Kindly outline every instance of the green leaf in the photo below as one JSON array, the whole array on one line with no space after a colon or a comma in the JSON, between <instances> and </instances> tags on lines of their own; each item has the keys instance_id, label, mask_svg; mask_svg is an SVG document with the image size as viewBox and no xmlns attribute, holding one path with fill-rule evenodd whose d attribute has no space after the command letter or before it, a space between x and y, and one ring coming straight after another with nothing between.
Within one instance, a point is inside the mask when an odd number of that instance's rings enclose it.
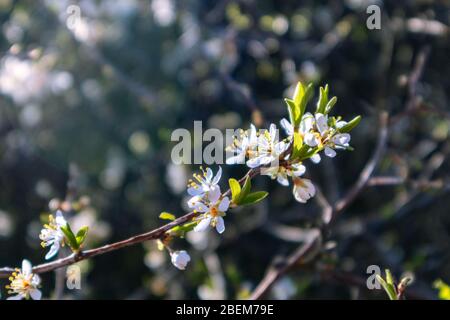
<instances>
[{"instance_id":1,"label":"green leaf","mask_svg":"<svg viewBox=\"0 0 450 320\"><path fill-rule=\"evenodd\" d=\"M254 192L246 196L240 203L242 205L247 205L254 204L262 200L266 197L267 197L269 193L265 191L256 191L258 192Z\"/></svg>"},{"instance_id":2,"label":"green leaf","mask_svg":"<svg viewBox=\"0 0 450 320\"><path fill-rule=\"evenodd\" d=\"M62 226L60 227L63 232L70 247L74 250L78 250L79 248L79 246L76 238L68 223L64 226Z\"/></svg>"},{"instance_id":3,"label":"green leaf","mask_svg":"<svg viewBox=\"0 0 450 320\"><path fill-rule=\"evenodd\" d=\"M359 123L361 119L361 116L357 116L354 118L346 124L346 125L339 129L339 130L341 133L345 133L349 132L356 127Z\"/></svg>"},{"instance_id":4,"label":"green leaf","mask_svg":"<svg viewBox=\"0 0 450 320\"><path fill-rule=\"evenodd\" d=\"M325 87L326 88L320 87L320 89L319 98L317 104L316 112L319 113L325 114L326 106L328 102L328 94L329 88L327 84Z\"/></svg>"},{"instance_id":5,"label":"green leaf","mask_svg":"<svg viewBox=\"0 0 450 320\"><path fill-rule=\"evenodd\" d=\"M296 105L300 105L301 101L303 98L305 93L305 89L302 83L300 82L298 82L295 89L293 97L293 100Z\"/></svg>"},{"instance_id":6,"label":"green leaf","mask_svg":"<svg viewBox=\"0 0 450 320\"><path fill-rule=\"evenodd\" d=\"M232 200L236 205L240 205L243 199L245 199L248 194L250 193L251 189L251 178L247 177L242 188L242 190L240 184L237 180L232 178L230 179L229 180L230 189L232 194Z\"/></svg>"},{"instance_id":7,"label":"green leaf","mask_svg":"<svg viewBox=\"0 0 450 320\"><path fill-rule=\"evenodd\" d=\"M302 92L303 94L299 102L299 105L300 113L299 113L297 121L298 121L297 125L299 125L302 117L305 112L307 104L312 97L313 95L313 86L311 82L306 88L301 85L302 89L303 88ZM294 100L296 100L295 97Z\"/></svg>"},{"instance_id":8,"label":"green leaf","mask_svg":"<svg viewBox=\"0 0 450 320\"><path fill-rule=\"evenodd\" d=\"M76 240L79 248L82 245L87 235L89 228L88 226L83 226L85 227L80 228L77 233L76 236Z\"/></svg>"},{"instance_id":9,"label":"green leaf","mask_svg":"<svg viewBox=\"0 0 450 320\"><path fill-rule=\"evenodd\" d=\"M250 177L247 177L242 188L240 196L239 195L239 200L241 200L243 199L250 193L251 189L251 181Z\"/></svg>"},{"instance_id":10,"label":"green leaf","mask_svg":"<svg viewBox=\"0 0 450 320\"><path fill-rule=\"evenodd\" d=\"M297 132L294 132L293 138L294 136L293 144L293 148L291 158L291 160L293 160L297 159L300 155L302 151L303 143L303 139L301 134Z\"/></svg>"},{"instance_id":11,"label":"green leaf","mask_svg":"<svg viewBox=\"0 0 450 320\"><path fill-rule=\"evenodd\" d=\"M336 103L337 101L337 97L335 96L331 98L328 102L325 108L325 112L326 114L330 113L330 112Z\"/></svg>"},{"instance_id":12,"label":"green leaf","mask_svg":"<svg viewBox=\"0 0 450 320\"><path fill-rule=\"evenodd\" d=\"M386 293L387 293L390 300L397 300L397 297L394 286L390 284L387 283L381 276L377 274L376 277L377 281L381 284Z\"/></svg>"},{"instance_id":13,"label":"green leaf","mask_svg":"<svg viewBox=\"0 0 450 320\"><path fill-rule=\"evenodd\" d=\"M171 234L180 237L184 237L184 235L188 232L192 231L199 222L200 221L192 221L182 225L174 227L168 231Z\"/></svg>"},{"instance_id":14,"label":"green leaf","mask_svg":"<svg viewBox=\"0 0 450 320\"><path fill-rule=\"evenodd\" d=\"M438 280L437 280L433 283L433 287L439 290L438 297L442 300L450 300L450 286L448 285L440 279Z\"/></svg>"},{"instance_id":15,"label":"green leaf","mask_svg":"<svg viewBox=\"0 0 450 320\"><path fill-rule=\"evenodd\" d=\"M288 107L288 111L291 124L295 127L300 123L296 124L296 121L299 117L300 110L298 105L296 105L294 101L290 99L286 98L284 99Z\"/></svg>"},{"instance_id":16,"label":"green leaf","mask_svg":"<svg viewBox=\"0 0 450 320\"><path fill-rule=\"evenodd\" d=\"M394 285L394 282L393 277L389 269L387 269L385 270L386 276L386 280L387 284L392 285Z\"/></svg>"},{"instance_id":17,"label":"green leaf","mask_svg":"<svg viewBox=\"0 0 450 320\"><path fill-rule=\"evenodd\" d=\"M288 110L291 123L295 128L300 124L301 120L306 108L307 104L311 98L313 93L313 88L312 83L305 87L301 82L298 82L294 93L293 99L284 99L288 106Z\"/></svg>"},{"instance_id":18,"label":"green leaf","mask_svg":"<svg viewBox=\"0 0 450 320\"><path fill-rule=\"evenodd\" d=\"M173 221L177 218L174 215L168 212L161 212L159 216L160 219Z\"/></svg>"},{"instance_id":19,"label":"green leaf","mask_svg":"<svg viewBox=\"0 0 450 320\"><path fill-rule=\"evenodd\" d=\"M241 193L241 187L239 183L236 179L232 178L229 179L229 184L232 196L232 200L234 203L238 203L237 202Z\"/></svg>"}]
</instances>

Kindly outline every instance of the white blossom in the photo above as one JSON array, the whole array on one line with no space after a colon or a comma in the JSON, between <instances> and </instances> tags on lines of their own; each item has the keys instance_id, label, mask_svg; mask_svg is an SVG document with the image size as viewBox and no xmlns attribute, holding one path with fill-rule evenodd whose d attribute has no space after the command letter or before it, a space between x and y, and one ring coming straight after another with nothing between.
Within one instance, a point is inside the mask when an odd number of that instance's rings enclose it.
<instances>
[{"instance_id":1,"label":"white blossom","mask_svg":"<svg viewBox=\"0 0 450 320\"><path fill-rule=\"evenodd\" d=\"M301 178L297 177L296 176L293 180L294 185L293 190L293 194L295 198L298 202L305 203L312 197L316 194L316 190L312 182L308 179Z\"/></svg>"},{"instance_id":2,"label":"white blossom","mask_svg":"<svg viewBox=\"0 0 450 320\"><path fill-rule=\"evenodd\" d=\"M173 265L177 268L184 271L187 265L190 261L191 259L189 255L185 250L180 250L182 251L175 251L171 253L171 261Z\"/></svg>"},{"instance_id":3,"label":"white blossom","mask_svg":"<svg viewBox=\"0 0 450 320\"><path fill-rule=\"evenodd\" d=\"M261 170L261 174L270 176L272 179L276 179L281 185L285 186L289 186L289 182L288 177L298 177L304 174L306 170L305 166L300 163L295 163L297 164L293 164L286 166L275 166Z\"/></svg>"},{"instance_id":4,"label":"white blossom","mask_svg":"<svg viewBox=\"0 0 450 320\"><path fill-rule=\"evenodd\" d=\"M195 180L189 180L188 188L187 190L188 194L199 199L206 195L209 192L218 188L219 188L218 183L220 180L222 173L222 169L220 166L217 173L214 177L213 171L208 167L205 171L201 166L202 174L194 174L193 176ZM193 203L192 199L187 203Z\"/></svg>"},{"instance_id":5,"label":"white blossom","mask_svg":"<svg viewBox=\"0 0 450 320\"><path fill-rule=\"evenodd\" d=\"M198 217L199 222L193 231L200 232L206 230L210 226L216 228L217 232L220 234L224 232L225 228L223 216L224 216L229 207L230 201L228 197L221 198L220 188L209 192L206 203L202 202L197 202L194 210L203 214Z\"/></svg>"},{"instance_id":6,"label":"white blossom","mask_svg":"<svg viewBox=\"0 0 450 320\"><path fill-rule=\"evenodd\" d=\"M50 251L46 254L45 259L50 259L55 256L58 252L60 248L64 243L64 238L65 238L64 234L61 229L61 227L65 226L67 223L63 216L62 211L57 211L55 219L51 214L49 217L49 223L44 225L44 227L41 231L39 237L42 241L41 244L43 248L50 246Z\"/></svg>"},{"instance_id":7,"label":"white blossom","mask_svg":"<svg viewBox=\"0 0 450 320\"><path fill-rule=\"evenodd\" d=\"M226 150L233 152L235 155L230 157L226 159L226 164L232 165L233 164L244 164L246 157L250 157L254 151L255 153L258 143L257 134L255 126L251 123L250 129L242 132L238 138L234 138L233 144Z\"/></svg>"},{"instance_id":8,"label":"white blossom","mask_svg":"<svg viewBox=\"0 0 450 320\"><path fill-rule=\"evenodd\" d=\"M31 263L27 260L23 260L21 269L16 269L16 270L9 279L12 282L7 287L9 294L16 294L8 298L8 300L16 300L29 299L30 297L34 300L40 300L42 295L41 291L38 288L41 281L39 276L32 273L32 267Z\"/></svg>"},{"instance_id":9,"label":"white blossom","mask_svg":"<svg viewBox=\"0 0 450 320\"><path fill-rule=\"evenodd\" d=\"M271 124L269 130L270 131L264 130L258 137L258 144L257 153L247 161L247 167L254 168L272 163L273 161L277 161L284 151L286 151L289 146L286 142L278 140L277 128L275 124Z\"/></svg>"}]
</instances>

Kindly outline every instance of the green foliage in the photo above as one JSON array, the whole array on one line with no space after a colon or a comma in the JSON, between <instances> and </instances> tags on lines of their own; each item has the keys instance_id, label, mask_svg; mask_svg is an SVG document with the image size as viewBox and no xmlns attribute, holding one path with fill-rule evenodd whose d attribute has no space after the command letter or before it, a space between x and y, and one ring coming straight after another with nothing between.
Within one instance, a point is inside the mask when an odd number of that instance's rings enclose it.
<instances>
[{"instance_id":1,"label":"green foliage","mask_svg":"<svg viewBox=\"0 0 450 320\"><path fill-rule=\"evenodd\" d=\"M186 233L187 233L193 230L198 223L200 221L191 221L189 222L179 226L174 227L168 231L168 233L174 236L180 237L184 237Z\"/></svg>"},{"instance_id":2,"label":"green foliage","mask_svg":"<svg viewBox=\"0 0 450 320\"><path fill-rule=\"evenodd\" d=\"M173 221L177 218L174 215L168 212L161 212L159 216L160 219Z\"/></svg>"},{"instance_id":3,"label":"green foliage","mask_svg":"<svg viewBox=\"0 0 450 320\"><path fill-rule=\"evenodd\" d=\"M265 191L259 191L251 193L244 198L240 203L242 205L248 205L255 204L260 201L267 197L269 193Z\"/></svg>"},{"instance_id":4,"label":"green foliage","mask_svg":"<svg viewBox=\"0 0 450 320\"><path fill-rule=\"evenodd\" d=\"M325 114L327 103L328 105L328 96L329 88L328 84L324 87L320 87L320 91L319 98L317 102L317 104L316 113L320 113Z\"/></svg>"},{"instance_id":5,"label":"green foliage","mask_svg":"<svg viewBox=\"0 0 450 320\"><path fill-rule=\"evenodd\" d=\"M358 115L350 121L343 127L339 130L340 132L345 133L349 132L356 127L359 123L361 119L361 116Z\"/></svg>"},{"instance_id":6,"label":"green foliage","mask_svg":"<svg viewBox=\"0 0 450 320\"><path fill-rule=\"evenodd\" d=\"M380 275L376 275L376 278L383 288L387 294L390 300L398 300L395 286L392 275L389 269L385 269L386 276L386 280L381 277Z\"/></svg>"},{"instance_id":7,"label":"green foliage","mask_svg":"<svg viewBox=\"0 0 450 320\"><path fill-rule=\"evenodd\" d=\"M66 241L67 243L73 251L79 251L86 238L88 231L89 228L86 226L82 227L77 233L76 236L74 233L71 228L68 222L65 226L61 226L61 229L65 236Z\"/></svg>"},{"instance_id":8,"label":"green foliage","mask_svg":"<svg viewBox=\"0 0 450 320\"><path fill-rule=\"evenodd\" d=\"M79 247L82 245L87 235L89 228L88 226L83 226L85 227L80 228L76 235L76 241Z\"/></svg>"},{"instance_id":9,"label":"green foliage","mask_svg":"<svg viewBox=\"0 0 450 320\"><path fill-rule=\"evenodd\" d=\"M247 205L254 204L264 199L269 193L264 191L259 191L250 193L251 189L251 181L250 177L247 177L242 188L240 186L239 182L235 179L229 179L229 183L232 196L232 202L238 205Z\"/></svg>"},{"instance_id":10,"label":"green foliage","mask_svg":"<svg viewBox=\"0 0 450 320\"><path fill-rule=\"evenodd\" d=\"M442 281L441 279L437 280L433 283L434 288L438 289L439 291L438 295L439 299L444 300L450 300L450 286Z\"/></svg>"},{"instance_id":11,"label":"green foliage","mask_svg":"<svg viewBox=\"0 0 450 320\"><path fill-rule=\"evenodd\" d=\"M298 127L301 121L303 115L305 111L307 104L313 95L313 86L314 85L310 84L305 87L301 82L298 82L294 93L293 99L286 98L285 101L287 103L289 116L291 124L295 127Z\"/></svg>"}]
</instances>

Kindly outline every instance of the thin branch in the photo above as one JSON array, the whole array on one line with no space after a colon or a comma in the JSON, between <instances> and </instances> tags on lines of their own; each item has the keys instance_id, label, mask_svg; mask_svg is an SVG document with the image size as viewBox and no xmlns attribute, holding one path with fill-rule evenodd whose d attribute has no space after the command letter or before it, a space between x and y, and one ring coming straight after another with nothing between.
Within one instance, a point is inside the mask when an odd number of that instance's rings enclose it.
<instances>
[{"instance_id":1,"label":"thin branch","mask_svg":"<svg viewBox=\"0 0 450 320\"><path fill-rule=\"evenodd\" d=\"M116 250L151 240L157 240L163 238L166 232L175 227L183 224L193 219L198 214L195 212L190 212L165 225L151 231L134 236L124 240L93 249L78 252L57 260L39 265L33 267L33 273L43 273L55 270L75 263L84 260ZM260 173L260 168L248 170L248 173L238 181L241 185L246 181L247 177L251 179ZM8 277L14 270L14 268L7 267L3 268L0 268L0 278ZM228 189L221 196L226 196L230 194L232 190Z\"/></svg>"}]
</instances>

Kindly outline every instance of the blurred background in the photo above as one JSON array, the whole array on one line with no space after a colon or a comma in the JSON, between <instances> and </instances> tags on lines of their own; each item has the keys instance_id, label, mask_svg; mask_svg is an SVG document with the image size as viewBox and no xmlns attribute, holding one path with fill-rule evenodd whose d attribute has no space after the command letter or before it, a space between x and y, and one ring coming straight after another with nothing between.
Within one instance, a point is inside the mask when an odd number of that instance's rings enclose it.
<instances>
[{"instance_id":1,"label":"blurred background","mask_svg":"<svg viewBox=\"0 0 450 320\"><path fill-rule=\"evenodd\" d=\"M163 223L157 216L164 210L180 216L186 212L186 181L198 167L193 165L175 166L171 161L171 131L177 128L193 129L193 120L203 120L203 128L247 128L251 121L262 128L288 115L282 97L290 96L297 80L330 86L331 94L339 97L334 113L349 119L361 113L363 121L352 133L353 152L340 152L334 160L325 159L318 165L307 163L308 175L332 204L351 187L376 147L379 111L386 110L392 119L386 151L374 175L391 179L389 184L372 182L338 220L329 234L323 254L306 267L296 269L276 283L269 296L278 299L385 299L385 293L364 287L369 264L391 269L397 277L408 271L416 276L411 290L417 298L438 298L433 282L438 279L450 283L449 142L450 43L449 38L450 5L449 1L380 1L358 0L334 1L255 1L96 0L77 1L55 0L0 0L0 266L18 266L25 256L35 264L42 263L46 251L39 246L40 219L58 205L69 209L73 226L90 225L87 247L91 248L155 228ZM79 263L83 273L82 290L64 290L55 273L43 274L44 297L84 299L232 299L248 297L273 261L294 251L301 243L302 233L320 220L320 206L316 199L303 206L294 200L290 190L265 177L257 177L254 188L270 190L269 199L256 206L233 211L226 219L227 231L219 238L215 231L204 235L193 234L175 246L188 250L193 259L184 273L171 266L168 253L158 251L153 243L134 246ZM421 53L426 58L414 92L420 107L408 110L408 80ZM381 7L381 30L368 30L366 8L373 3ZM243 176L245 166L225 166L222 189L229 178ZM0 279L3 297L7 279Z\"/></svg>"}]
</instances>

